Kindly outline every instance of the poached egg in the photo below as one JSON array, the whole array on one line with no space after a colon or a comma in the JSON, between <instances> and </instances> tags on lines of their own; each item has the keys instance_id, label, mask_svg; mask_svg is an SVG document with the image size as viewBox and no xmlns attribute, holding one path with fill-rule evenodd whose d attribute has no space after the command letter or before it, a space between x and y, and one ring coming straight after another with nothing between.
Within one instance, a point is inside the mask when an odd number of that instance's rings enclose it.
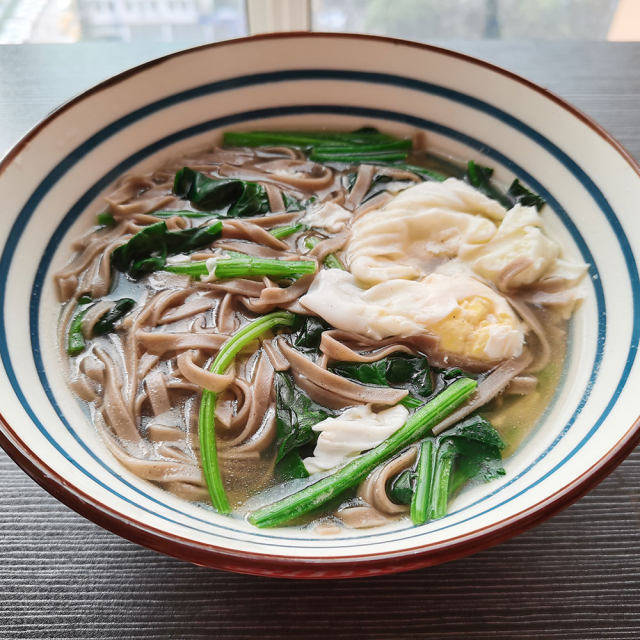
<instances>
[{"instance_id":1,"label":"poached egg","mask_svg":"<svg viewBox=\"0 0 640 640\"><path fill-rule=\"evenodd\" d=\"M443 352L492 364L521 354L524 341L524 330L516 315L504 298L488 286L469 276L461 274L449 275L434 273L417 280L394 279L366 288L362 287L351 273L337 269L324 269L317 275L309 290L299 301L309 311L319 315L335 327L377 340L389 337L408 337L426 333L436 337Z\"/></svg>"}]
</instances>

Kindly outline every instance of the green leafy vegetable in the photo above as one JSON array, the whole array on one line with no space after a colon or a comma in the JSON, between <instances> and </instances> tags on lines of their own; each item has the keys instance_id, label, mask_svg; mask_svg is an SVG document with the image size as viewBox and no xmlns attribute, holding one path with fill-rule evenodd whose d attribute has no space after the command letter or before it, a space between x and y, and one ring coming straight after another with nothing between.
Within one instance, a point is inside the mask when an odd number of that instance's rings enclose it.
<instances>
[{"instance_id":1,"label":"green leafy vegetable","mask_svg":"<svg viewBox=\"0 0 640 640\"><path fill-rule=\"evenodd\" d=\"M69 326L67 341L67 354L71 356L77 355L85 349L86 344L82 329L82 321L88 309L84 309L76 313Z\"/></svg>"},{"instance_id":2,"label":"green leafy vegetable","mask_svg":"<svg viewBox=\"0 0 640 640\"><path fill-rule=\"evenodd\" d=\"M499 434L487 420L478 415L473 415L456 424L437 438L428 438L421 443L416 469L407 469L390 481L387 491L390 498L405 504L407 490L411 492L411 518L416 525L446 516L449 498L469 481L486 482L505 474L502 465L502 451L505 446Z\"/></svg>"},{"instance_id":3,"label":"green leafy vegetable","mask_svg":"<svg viewBox=\"0 0 640 640\"><path fill-rule=\"evenodd\" d=\"M224 133L224 144L234 146L262 146L269 145L298 147L304 149L309 155L310 160L320 162L356 163L371 162L388 162L405 160L412 146L411 140L398 138L381 133L373 128L363 128L353 132L316 132L312 131L286 132L277 131L229 132Z\"/></svg>"},{"instance_id":4,"label":"green leafy vegetable","mask_svg":"<svg viewBox=\"0 0 640 640\"><path fill-rule=\"evenodd\" d=\"M495 199L508 209L514 204L509 198L492 184L491 178L494 172L493 168L488 167L477 164L473 161L469 161L467 167L467 172L466 176L469 183L489 197Z\"/></svg>"},{"instance_id":5,"label":"green leafy vegetable","mask_svg":"<svg viewBox=\"0 0 640 640\"><path fill-rule=\"evenodd\" d=\"M184 167L176 173L173 190L176 195L189 200L194 207L216 212L219 216L231 218L262 215L270 211L266 190L260 184L236 179L219 179L209 177L188 167Z\"/></svg>"},{"instance_id":6,"label":"green leafy vegetable","mask_svg":"<svg viewBox=\"0 0 640 640\"><path fill-rule=\"evenodd\" d=\"M337 362L331 366L330 370L337 374L364 383L406 389L410 394L401 403L409 407L420 406L433 392L433 384L427 359L423 356L397 353L370 363Z\"/></svg>"},{"instance_id":7,"label":"green leafy vegetable","mask_svg":"<svg viewBox=\"0 0 640 640\"><path fill-rule=\"evenodd\" d=\"M101 317L96 323L93 328L93 336L99 336L115 331L115 324L125 316L135 305L135 300L128 298L124 298L117 301L112 308L103 315Z\"/></svg>"},{"instance_id":8,"label":"green leafy vegetable","mask_svg":"<svg viewBox=\"0 0 640 640\"><path fill-rule=\"evenodd\" d=\"M151 215L162 218L170 218L176 216L192 219L215 218L222 217L216 212L181 210L170 211L168 210L161 210L159 211L154 211Z\"/></svg>"},{"instance_id":9,"label":"green leafy vegetable","mask_svg":"<svg viewBox=\"0 0 640 640\"><path fill-rule=\"evenodd\" d=\"M408 140L403 140L381 133L377 129L370 127L364 127L352 132L318 131L269 131L235 132L228 131L224 133L224 144L228 146L290 146L311 149L317 146L325 147L350 148L360 146L391 144L401 142L410 149L412 143Z\"/></svg>"},{"instance_id":10,"label":"green leafy vegetable","mask_svg":"<svg viewBox=\"0 0 640 640\"><path fill-rule=\"evenodd\" d=\"M426 439L420 444L417 463L415 487L413 493L410 503L410 516L414 524L419 524L427 522L433 474L433 456L434 442L430 439Z\"/></svg>"},{"instance_id":11,"label":"green leafy vegetable","mask_svg":"<svg viewBox=\"0 0 640 640\"><path fill-rule=\"evenodd\" d=\"M455 442L459 458L457 459L450 485L450 494L454 493L463 485L471 479L486 482L505 474L502 464L502 451L505 445L496 429L484 418L478 415L473 415L457 424L440 436L441 440L451 439Z\"/></svg>"},{"instance_id":12,"label":"green leafy vegetable","mask_svg":"<svg viewBox=\"0 0 640 640\"><path fill-rule=\"evenodd\" d=\"M292 335L293 345L300 351L307 353L317 353L320 345L322 333L331 328L323 319L313 316L299 316Z\"/></svg>"},{"instance_id":13,"label":"green leafy vegetable","mask_svg":"<svg viewBox=\"0 0 640 640\"><path fill-rule=\"evenodd\" d=\"M213 506L221 513L230 513L230 507L223 484L217 454L215 430L215 411L218 394L203 388L199 414L199 430L200 448L203 471ZM242 327L222 345L210 368L211 373L223 374L231 364L239 352L248 344L276 326L292 326L297 318L294 314L284 311L278 311L259 317Z\"/></svg>"},{"instance_id":14,"label":"green leafy vegetable","mask_svg":"<svg viewBox=\"0 0 640 640\"><path fill-rule=\"evenodd\" d=\"M337 256L334 254L328 254L324 259L323 264L328 268L335 268L345 270L344 266ZM305 244L307 248L312 249L318 244L319 240L317 237L311 236L305 239Z\"/></svg>"},{"instance_id":15,"label":"green leafy vegetable","mask_svg":"<svg viewBox=\"0 0 640 640\"><path fill-rule=\"evenodd\" d=\"M134 300L128 298L124 298L116 301L111 309L103 314L94 325L91 336L94 337L113 332L115 329L115 324L120 320L132 309L135 304ZM84 317L90 307L79 310L72 320L69 326L67 341L67 354L71 356L79 355L86 347L86 343L82 325ZM88 296L81 296L78 300L78 306L85 306L91 303L92 299Z\"/></svg>"},{"instance_id":16,"label":"green leafy vegetable","mask_svg":"<svg viewBox=\"0 0 640 640\"><path fill-rule=\"evenodd\" d=\"M277 278L298 278L306 274L315 273L316 263L312 261L293 261L278 259L261 258L239 254L238 257L220 258L215 263L214 274L217 279L247 278L267 276ZM164 270L174 273L188 275L194 278L210 275L205 261L194 261L165 265Z\"/></svg>"},{"instance_id":17,"label":"green leafy vegetable","mask_svg":"<svg viewBox=\"0 0 640 640\"><path fill-rule=\"evenodd\" d=\"M390 499L397 504L410 504L413 496L413 485L415 478L415 474L413 469L406 469L389 481L387 488L387 493Z\"/></svg>"},{"instance_id":18,"label":"green leafy vegetable","mask_svg":"<svg viewBox=\"0 0 640 640\"><path fill-rule=\"evenodd\" d=\"M298 478L305 478L310 476L304 464L300 453L296 450L289 453L276 464L274 471L276 477L279 482L282 482Z\"/></svg>"},{"instance_id":19,"label":"green leafy vegetable","mask_svg":"<svg viewBox=\"0 0 640 640\"><path fill-rule=\"evenodd\" d=\"M219 237L222 229L222 222L217 222L208 226L188 229L172 232L168 231L165 222L158 222L144 228L132 237L129 241L115 249L112 254L111 260L113 267L122 272L128 273L132 278L138 278L150 272L164 268L167 255L175 255L181 253L186 253L209 246L213 241Z\"/></svg>"},{"instance_id":20,"label":"green leafy vegetable","mask_svg":"<svg viewBox=\"0 0 640 640\"><path fill-rule=\"evenodd\" d=\"M275 376L277 434L276 445L277 449L276 460L277 464L295 450L305 445L315 443L318 435L311 429L314 425L336 413L314 402L300 389L295 385L292 378L289 374L278 372Z\"/></svg>"},{"instance_id":21,"label":"green leafy vegetable","mask_svg":"<svg viewBox=\"0 0 640 640\"><path fill-rule=\"evenodd\" d=\"M412 145L411 140L407 139L391 139L387 141L373 142L369 144L361 143L349 145L345 144L340 146L319 144L313 146L313 153L330 155L333 154L343 155L350 154L361 154L376 153L381 151L386 152L411 150Z\"/></svg>"},{"instance_id":22,"label":"green leafy vegetable","mask_svg":"<svg viewBox=\"0 0 640 640\"><path fill-rule=\"evenodd\" d=\"M514 204L518 203L524 206L535 206L538 211L542 209L546 203L542 197L536 194L520 183L517 178L512 182L506 194L493 185L491 180L493 173L493 169L485 166L479 165L472 161L468 161L466 177L469 183L490 197L498 201L507 208L511 208Z\"/></svg>"},{"instance_id":23,"label":"green leafy vegetable","mask_svg":"<svg viewBox=\"0 0 640 640\"><path fill-rule=\"evenodd\" d=\"M535 206L538 211L539 211L545 206L546 202L540 195L536 194L521 184L519 180L516 177L509 188L508 195L514 198L515 202L523 205L524 206Z\"/></svg>"},{"instance_id":24,"label":"green leafy vegetable","mask_svg":"<svg viewBox=\"0 0 640 640\"><path fill-rule=\"evenodd\" d=\"M310 160L323 163L330 162L350 164L367 163L377 163L392 162L406 160L408 153L405 151L399 151L391 149L387 149L386 145L380 145L376 151L356 152L358 151L343 151L339 149L332 151L326 148L317 148L312 151L309 156Z\"/></svg>"},{"instance_id":25,"label":"green leafy vegetable","mask_svg":"<svg viewBox=\"0 0 640 640\"><path fill-rule=\"evenodd\" d=\"M432 483L430 488L429 505L423 520L418 520L416 524L430 520L440 519L446 515L449 496L449 485L453 464L457 454L455 443L451 440L444 439L436 449Z\"/></svg>"},{"instance_id":26,"label":"green leafy vegetable","mask_svg":"<svg viewBox=\"0 0 640 640\"><path fill-rule=\"evenodd\" d=\"M97 214L96 221L98 225L110 227L115 226L116 221L113 215L107 210Z\"/></svg>"},{"instance_id":27,"label":"green leafy vegetable","mask_svg":"<svg viewBox=\"0 0 640 640\"><path fill-rule=\"evenodd\" d=\"M422 438L435 426L465 401L475 390L477 384L473 379L461 378L454 382L413 414L402 427L376 447L352 460L333 474L329 475L297 492L274 503L261 508L250 514L249 521L259 527L276 526L285 523L324 505L361 481L375 467L389 459L405 447Z\"/></svg>"},{"instance_id":28,"label":"green leafy vegetable","mask_svg":"<svg viewBox=\"0 0 640 640\"><path fill-rule=\"evenodd\" d=\"M285 238L290 236L298 232L303 231L307 229L306 225L299 223L298 224L292 225L283 226L274 228L270 230L271 235L279 239Z\"/></svg>"},{"instance_id":29,"label":"green leafy vegetable","mask_svg":"<svg viewBox=\"0 0 640 640\"><path fill-rule=\"evenodd\" d=\"M477 164L473 161L469 161L467 167L467 176L470 183L477 188L486 187L489 183L494 172L494 169L492 168Z\"/></svg>"}]
</instances>

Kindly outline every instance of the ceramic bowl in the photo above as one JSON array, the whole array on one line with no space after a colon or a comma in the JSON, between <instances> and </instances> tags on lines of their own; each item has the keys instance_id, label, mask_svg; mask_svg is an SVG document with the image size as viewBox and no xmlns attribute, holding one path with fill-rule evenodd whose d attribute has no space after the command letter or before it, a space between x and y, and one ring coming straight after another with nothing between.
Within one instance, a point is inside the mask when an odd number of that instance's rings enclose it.
<instances>
[{"instance_id":1,"label":"ceramic bowl","mask_svg":"<svg viewBox=\"0 0 640 640\"><path fill-rule=\"evenodd\" d=\"M515 75L472 58L438 48L383 38L345 35L289 34L255 37L196 48L153 61L108 80L62 106L27 135L0 164L0 194L4 223L0 228L0 335L1 443L10 456L43 487L67 505L111 531L143 545L198 564L256 574L315 578L361 576L426 566L459 557L510 537L553 514L591 488L628 454L639 438L638 397L640 374L636 353L640 329L637 256L640 249L640 169L631 157L589 118L553 95ZM50 274L66 261L71 239L91 225L101 194L125 171L155 167L168 156L218 140L221 130L232 128L354 128L368 124L402 136L422 129L431 148L461 159L472 159L496 168L496 178L505 183L516 177L546 198L545 224L573 256L591 265L587 297L572 321L566 366L553 401L531 435L505 463L506 477L462 492L444 519L416 528L404 520L375 530L347 530L333 538L295 529L258 530L242 520L228 518L176 498L131 474L110 456L64 382L54 342L58 306Z\"/></svg>"}]
</instances>

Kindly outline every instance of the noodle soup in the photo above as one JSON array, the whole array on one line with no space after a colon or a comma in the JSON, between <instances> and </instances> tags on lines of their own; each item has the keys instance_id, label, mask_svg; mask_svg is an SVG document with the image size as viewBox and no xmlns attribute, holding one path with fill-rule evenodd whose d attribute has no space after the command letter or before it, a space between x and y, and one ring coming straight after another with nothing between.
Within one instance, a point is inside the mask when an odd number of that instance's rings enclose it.
<instances>
[{"instance_id":1,"label":"noodle soup","mask_svg":"<svg viewBox=\"0 0 640 640\"><path fill-rule=\"evenodd\" d=\"M566 323L583 295L580 284L588 266L566 260L559 244L546 233L540 213L546 203L516 179L505 192L491 181L492 170L470 161L464 166L428 154L417 139L399 139L366 127L355 132L227 132L224 145L186 156L147 175L124 175L107 197L94 227L72 244L69 263L55 277L61 301L59 341L71 388L89 408L92 420L112 455L130 471L185 499L241 516L260 527L314 521L321 517L339 527L374 527L406 516L418 525L445 516L449 498L469 483L486 482L503 475L502 458L513 451L536 422L554 393L564 358Z\"/></svg>"}]
</instances>

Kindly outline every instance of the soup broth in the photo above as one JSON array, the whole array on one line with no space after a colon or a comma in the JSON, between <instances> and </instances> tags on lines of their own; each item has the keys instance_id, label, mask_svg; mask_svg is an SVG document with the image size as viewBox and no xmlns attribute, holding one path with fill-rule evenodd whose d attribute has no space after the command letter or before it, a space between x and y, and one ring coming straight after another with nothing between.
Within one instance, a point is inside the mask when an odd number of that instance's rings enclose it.
<instances>
[{"instance_id":1,"label":"soup broth","mask_svg":"<svg viewBox=\"0 0 640 640\"><path fill-rule=\"evenodd\" d=\"M416 139L401 139L367 128L352 132L228 132L222 145L185 155L148 174L123 176L108 195L94 225L69 247L70 263L54 276L60 297L59 343L72 390L86 406L111 455L132 472L185 499L267 526L333 521L326 531L377 526L409 516L417 525L444 516L448 498L469 482L489 481L502 475L501 458L512 453L535 425L553 397L564 365L567 321L583 294L579 286L587 266L570 261L543 227L543 200L516 179L506 191L491 181L491 168L430 155Z\"/></svg>"}]
</instances>

